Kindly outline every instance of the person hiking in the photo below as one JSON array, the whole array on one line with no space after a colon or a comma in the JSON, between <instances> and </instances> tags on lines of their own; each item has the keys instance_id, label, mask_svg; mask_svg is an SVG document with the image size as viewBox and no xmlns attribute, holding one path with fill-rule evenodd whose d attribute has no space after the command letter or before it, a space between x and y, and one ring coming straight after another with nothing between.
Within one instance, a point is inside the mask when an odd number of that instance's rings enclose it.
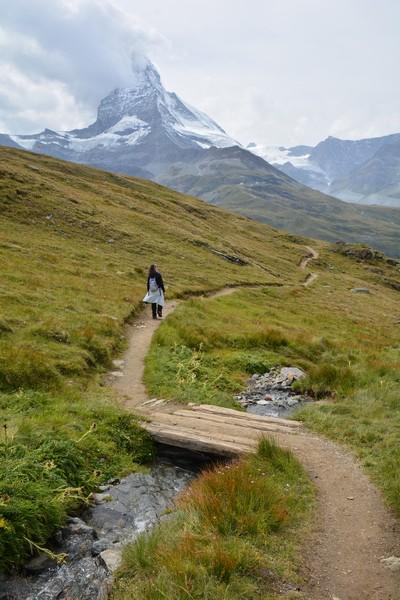
<instances>
[{"instance_id":1,"label":"person hiking","mask_svg":"<svg viewBox=\"0 0 400 600\"><path fill-rule=\"evenodd\" d=\"M162 275L157 270L157 265L152 264L149 269L147 281L147 293L143 299L144 303L151 303L152 307L152 315L153 319L162 318L162 313L165 297L164 298L165 290Z\"/></svg>"}]
</instances>

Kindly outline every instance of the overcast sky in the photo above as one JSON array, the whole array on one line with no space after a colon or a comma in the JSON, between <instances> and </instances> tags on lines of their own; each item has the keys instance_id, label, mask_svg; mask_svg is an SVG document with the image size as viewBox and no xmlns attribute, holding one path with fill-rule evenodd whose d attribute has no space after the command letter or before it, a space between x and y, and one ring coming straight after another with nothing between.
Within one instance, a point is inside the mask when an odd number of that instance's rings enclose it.
<instances>
[{"instance_id":1,"label":"overcast sky","mask_svg":"<svg viewBox=\"0 0 400 600\"><path fill-rule=\"evenodd\" d=\"M31 133L45 128L68 129L85 125L94 120L98 101L114 87L129 86L132 81L131 60L146 54L156 63L166 87L211 116L231 135L244 144L253 141L264 144L314 144L330 135L352 139L400 132L400 0L50 0L0 0L0 132Z\"/></svg>"}]
</instances>

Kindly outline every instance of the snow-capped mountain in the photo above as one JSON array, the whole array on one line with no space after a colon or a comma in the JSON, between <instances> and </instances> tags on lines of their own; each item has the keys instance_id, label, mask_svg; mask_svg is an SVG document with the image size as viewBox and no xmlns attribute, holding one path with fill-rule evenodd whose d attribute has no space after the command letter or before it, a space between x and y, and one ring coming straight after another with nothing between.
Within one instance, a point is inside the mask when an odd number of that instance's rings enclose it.
<instances>
[{"instance_id":1,"label":"snow-capped mountain","mask_svg":"<svg viewBox=\"0 0 400 600\"><path fill-rule=\"evenodd\" d=\"M400 207L400 174L399 155L400 133L380 137L357 140L342 140L331 136L321 142L314 147L310 146L281 147L249 144L247 148L299 182L343 200L363 204L378 204Z\"/></svg>"},{"instance_id":2,"label":"snow-capped mountain","mask_svg":"<svg viewBox=\"0 0 400 600\"><path fill-rule=\"evenodd\" d=\"M393 254L393 229L399 218L387 209L363 207L344 203L309 187L320 188L330 183L335 165L347 165L349 155L342 151L341 140L323 142L314 148L304 146L274 149L244 148L208 116L182 101L175 93L166 91L154 66L148 61L132 76L132 85L128 88L114 90L100 102L95 122L85 128L68 131L54 131L47 129L35 135L0 135L0 145L28 150L118 173L143 177L236 211L251 217L298 234L333 240L359 241L374 245ZM267 156L276 166L270 164L255 153ZM396 178L397 163L395 159L392 170ZM379 237L374 230L388 232Z\"/></svg>"},{"instance_id":3,"label":"snow-capped mountain","mask_svg":"<svg viewBox=\"0 0 400 600\"><path fill-rule=\"evenodd\" d=\"M223 148L238 145L221 127L205 114L184 102L174 93L168 92L163 86L158 72L152 62L148 61L133 74L133 86L129 88L118 88L114 90L101 101L98 108L96 121L86 128L64 132L46 129L38 134L1 136L0 144L18 147L33 151L47 153L57 157L133 174L152 175L152 163L170 159L182 150L206 149L212 147Z\"/></svg>"}]
</instances>

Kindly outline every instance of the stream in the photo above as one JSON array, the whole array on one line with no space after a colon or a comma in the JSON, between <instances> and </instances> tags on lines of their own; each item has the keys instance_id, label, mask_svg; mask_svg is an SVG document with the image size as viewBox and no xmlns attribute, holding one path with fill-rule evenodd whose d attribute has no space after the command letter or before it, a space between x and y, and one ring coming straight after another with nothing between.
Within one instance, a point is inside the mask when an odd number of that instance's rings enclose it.
<instances>
[{"instance_id":1,"label":"stream","mask_svg":"<svg viewBox=\"0 0 400 600\"><path fill-rule=\"evenodd\" d=\"M296 367L276 367L263 374L255 374L250 378L246 389L235 397L236 401L245 408L247 412L263 416L278 417L287 417L291 415L304 404L311 401L309 397L296 391L293 384L306 376L305 372Z\"/></svg>"},{"instance_id":2,"label":"stream","mask_svg":"<svg viewBox=\"0 0 400 600\"><path fill-rule=\"evenodd\" d=\"M161 520L167 518L176 498L204 466L209 466L211 461L209 456L192 453L174 447L158 447L159 455L157 461L147 473L134 473L99 488L98 492L93 495L93 504L84 510L79 517L70 517L64 527L57 531L49 546L54 554L65 555L64 563L58 564L44 553L34 556L24 567L23 572L12 576L0 576L0 600L106 600L109 596L113 578L112 574L121 562L122 548ZM305 372L295 367L277 367L264 374L256 374L251 377L245 390L235 398L248 412L268 416L287 416L309 399L299 393L292 387L295 382L305 377Z\"/></svg>"},{"instance_id":3,"label":"stream","mask_svg":"<svg viewBox=\"0 0 400 600\"><path fill-rule=\"evenodd\" d=\"M50 549L57 554L64 554L69 557L62 564L58 565L44 554L37 555L25 566L23 574L12 576L0 576L0 600L106 600L110 592L112 581L112 572L120 564L122 547L133 540L142 532L148 529L160 520L167 518L166 511L173 506L174 499L196 475L196 465L190 469L166 463L161 460L146 473L134 473L100 488L100 492L93 496L94 504L88 508L79 517L70 517L64 527L57 532Z\"/></svg>"}]
</instances>

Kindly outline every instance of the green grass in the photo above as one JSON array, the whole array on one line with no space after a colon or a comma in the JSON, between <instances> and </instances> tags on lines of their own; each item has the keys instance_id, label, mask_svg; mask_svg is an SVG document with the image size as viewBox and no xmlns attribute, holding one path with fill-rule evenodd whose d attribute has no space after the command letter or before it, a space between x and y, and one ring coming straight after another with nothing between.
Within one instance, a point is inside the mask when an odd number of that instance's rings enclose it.
<instances>
[{"instance_id":1,"label":"green grass","mask_svg":"<svg viewBox=\"0 0 400 600\"><path fill-rule=\"evenodd\" d=\"M277 364L297 364L310 374L303 385L317 398L329 397L333 405L312 408L303 416L312 426L344 440L358 450L394 506L398 505L395 471L399 438L397 391L399 334L394 323L399 295L393 286L399 279L398 268L379 258L363 263L329 250L326 244L311 242L322 251L320 260L312 264L321 276L309 290L296 285L303 276L297 265L309 241L286 234L145 181L114 175L24 152L0 148L0 416L2 424L0 478L0 566L6 569L22 563L34 547L43 545L69 512L76 510L95 486L109 477L135 469L151 455L149 441L134 418L125 414L101 383L102 376L125 345L124 324L141 309L148 264L157 262L167 283L167 298L193 295L227 286L266 284L264 289L236 291L233 295L211 300L189 300L158 329L146 366L146 381L151 393L180 400L232 405L232 394L243 387L248 376ZM240 597L242 582L244 598L270 585L269 570L285 580L293 577L291 552L284 561L280 552L286 553L286 525L277 533L265 527L269 533L261 552L263 561L278 561L262 572L252 571L246 556L260 558L259 533L223 534L222 546L213 548L213 538L202 514L182 505L185 516L192 515L201 533L200 552L203 580L193 584L209 597ZM212 556L226 556L235 566L228 584L222 582L225 575ZM242 258L243 266L224 260L215 250ZM351 295L350 287L370 286L371 295ZM298 488L297 501L301 503L309 498L306 488ZM288 519L296 523L296 511L289 502ZM171 539L180 532L171 524ZM280 470L271 467L270 476L274 478ZM168 586L168 566L163 571ZM242 537L246 537L245 548L240 546Z\"/></svg>"},{"instance_id":2,"label":"green grass","mask_svg":"<svg viewBox=\"0 0 400 600\"><path fill-rule=\"evenodd\" d=\"M125 474L137 470L139 465L151 461L153 454L152 442L135 417L122 412L111 398L101 398L98 389L82 391L77 385L53 390L21 390L15 393L0 393L0 416L2 424L0 447L0 569L6 571L20 564L39 546L43 547L56 528L62 525L67 514L79 508L99 484L114 476Z\"/></svg>"},{"instance_id":3,"label":"green grass","mask_svg":"<svg viewBox=\"0 0 400 600\"><path fill-rule=\"evenodd\" d=\"M357 261L331 251L323 251L319 260L312 263L312 269L320 274L312 287L306 289L296 286L237 291L232 295L210 300L193 300L180 307L157 331L147 358L145 379L151 395L174 399L182 402L211 403L232 406L234 394L244 388L249 375L266 371L275 365L298 366L306 371L307 377L296 384L297 389L324 403L309 404L298 416L310 427L350 446L359 455L391 505L400 513L400 365L399 292L389 286L388 281L399 280L399 268L381 257L368 261ZM367 286L371 294L354 294L351 288Z\"/></svg>"},{"instance_id":4,"label":"green grass","mask_svg":"<svg viewBox=\"0 0 400 600\"><path fill-rule=\"evenodd\" d=\"M145 289L148 264L158 262L167 284L167 298L253 282L275 284L295 276L297 262L304 251L304 241L225 212L147 181L123 177L29 153L0 148L0 396L1 452L0 479L0 568L21 564L36 545L42 546L71 510L75 509L98 483L112 476L134 470L149 458L149 441L133 417L127 416L98 382L125 345L124 324L140 310ZM225 260L213 251L239 256L245 264L241 266Z\"/></svg>"},{"instance_id":5,"label":"green grass","mask_svg":"<svg viewBox=\"0 0 400 600\"><path fill-rule=\"evenodd\" d=\"M289 590L294 590L298 581L300 527L304 528L313 503L313 489L298 463L289 452L283 451L266 439L261 442L257 453L249 458L204 472L177 501L178 512L151 532L143 535L125 550L124 563L112 597L116 600L125 600L134 597L138 600L235 599L270 599L282 597L281 590L288 589L287 598L296 596Z\"/></svg>"}]
</instances>

